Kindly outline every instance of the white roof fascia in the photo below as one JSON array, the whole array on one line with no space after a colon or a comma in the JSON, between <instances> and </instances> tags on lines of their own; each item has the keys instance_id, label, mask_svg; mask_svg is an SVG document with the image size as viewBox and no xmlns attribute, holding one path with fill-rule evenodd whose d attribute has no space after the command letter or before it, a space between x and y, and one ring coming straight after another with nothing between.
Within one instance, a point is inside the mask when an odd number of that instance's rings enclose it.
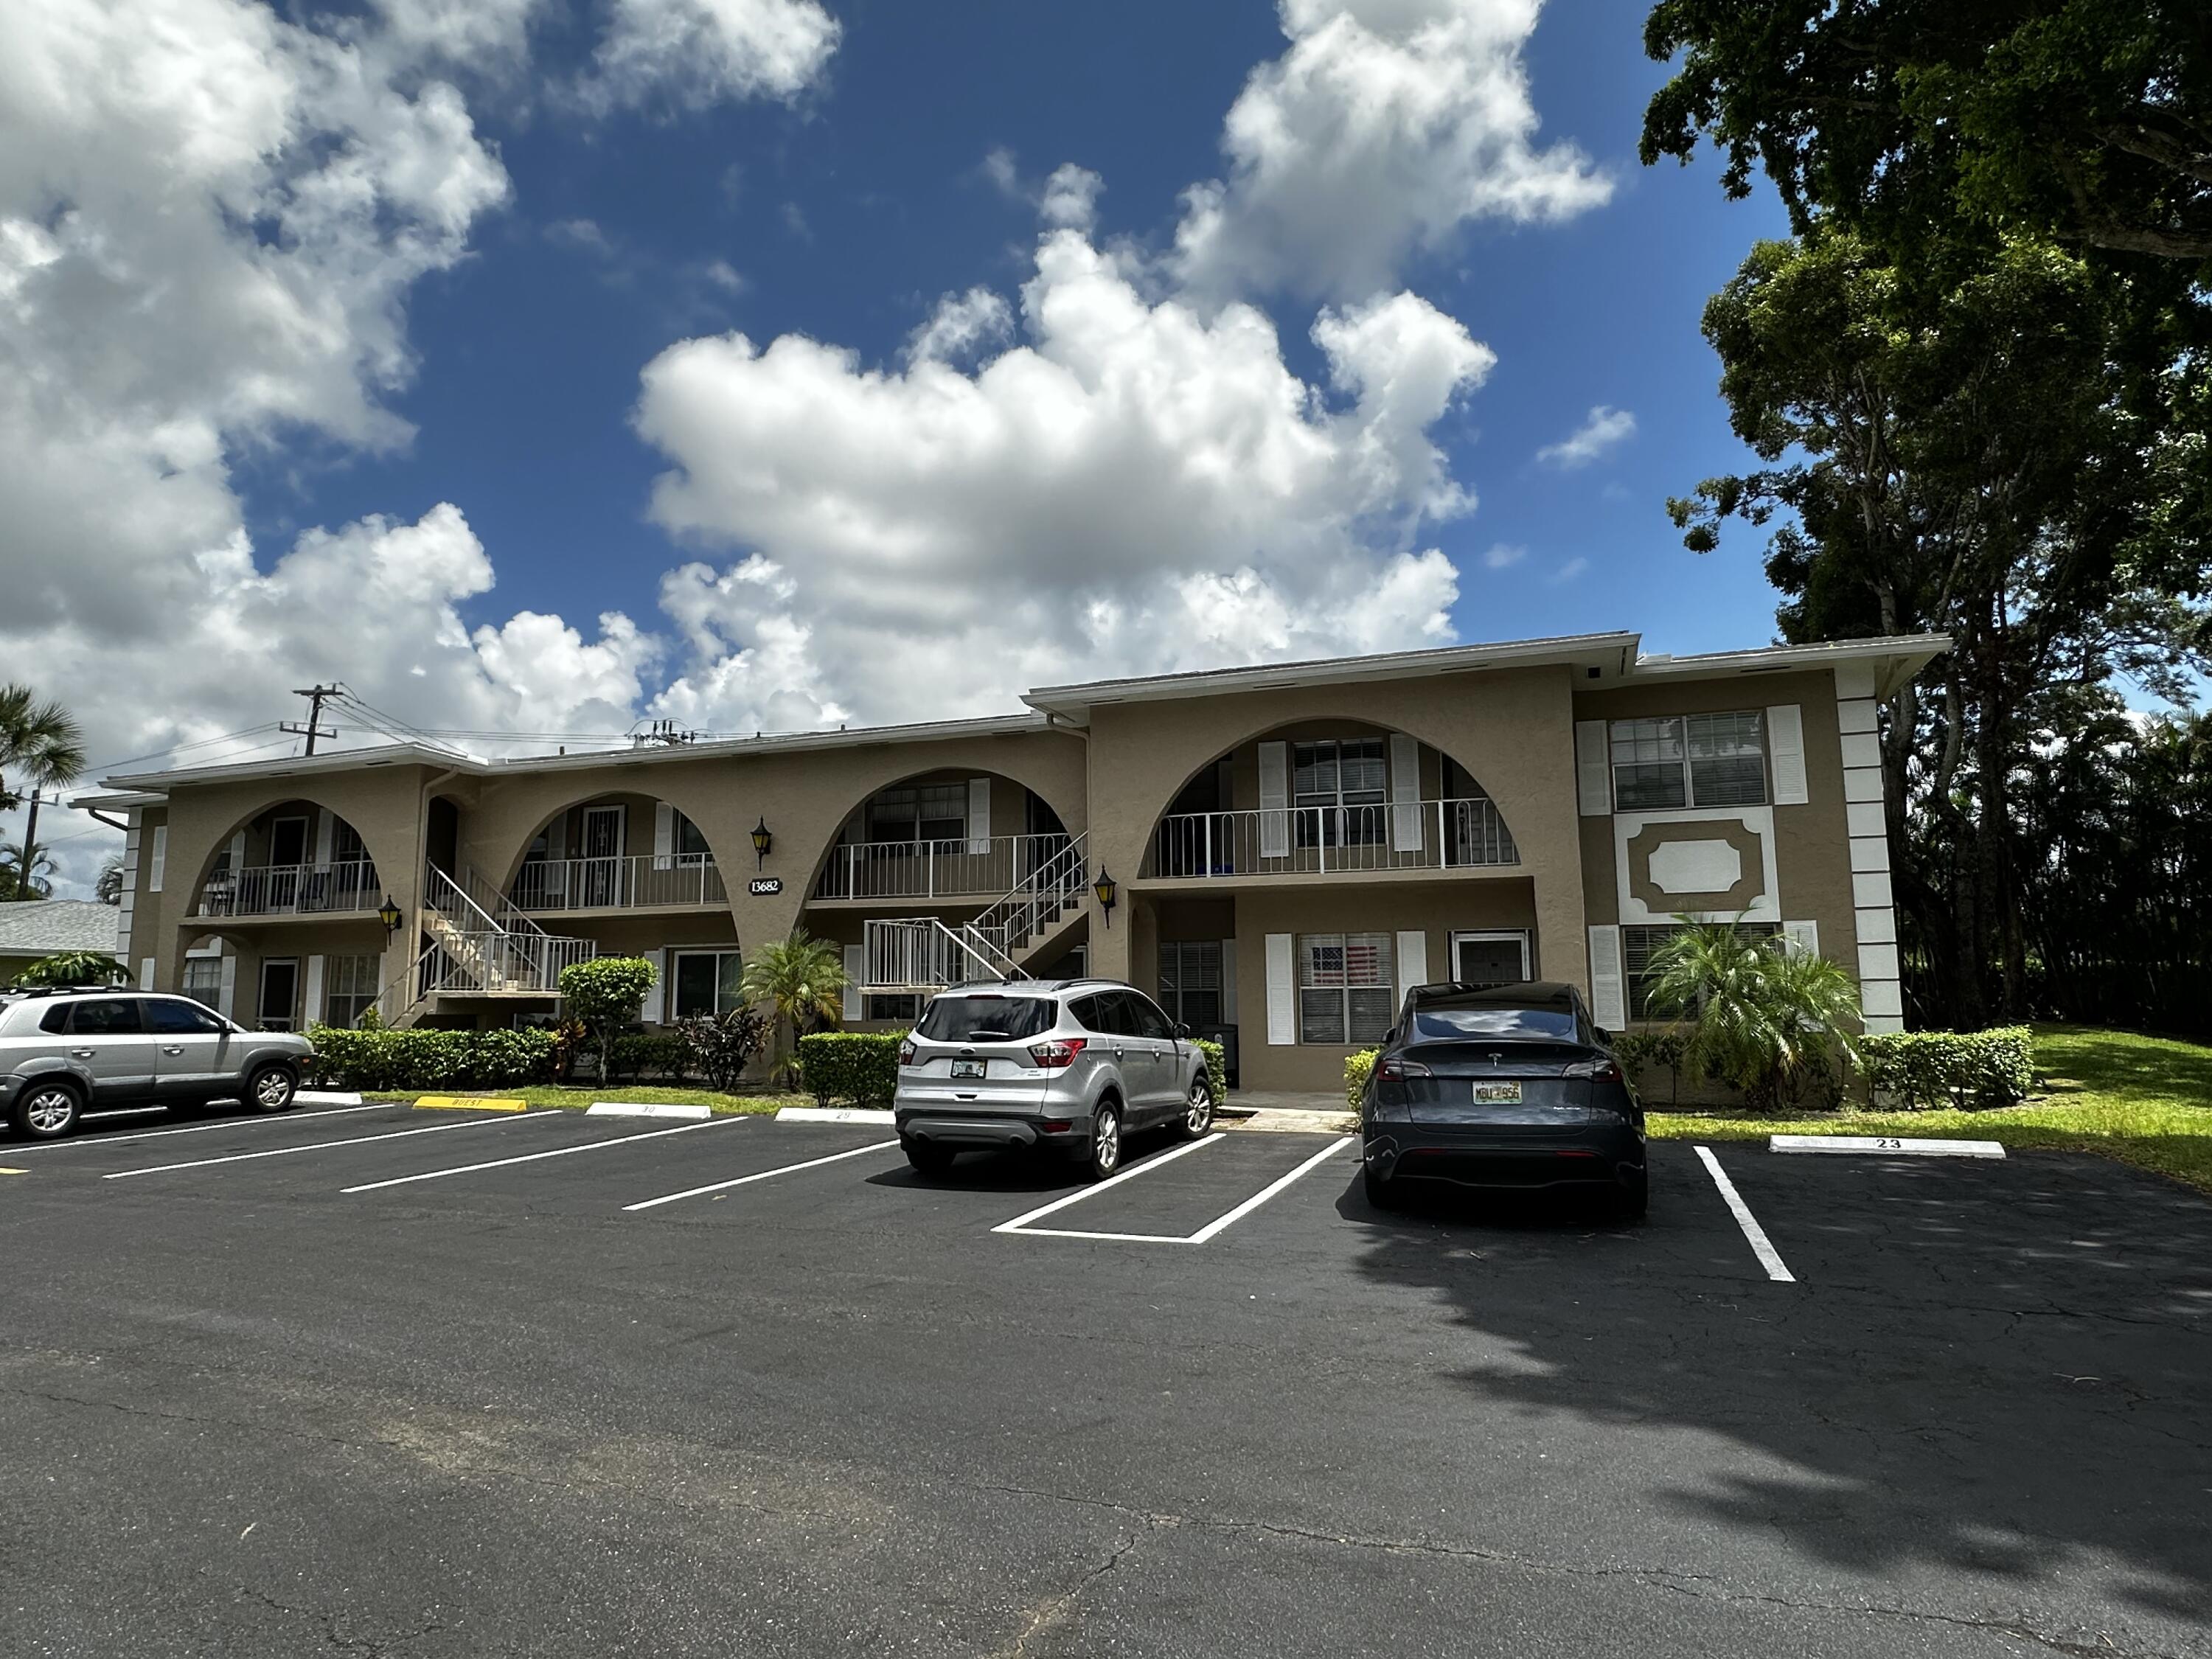
<instances>
[{"instance_id":1,"label":"white roof fascia","mask_svg":"<svg viewBox=\"0 0 2212 1659\"><path fill-rule=\"evenodd\" d=\"M1741 651L1686 656L1654 655L1639 659L1628 678L1633 680L1665 677L1717 678L1769 672L1817 671L1843 661L1875 661L1886 665L1876 679L1877 696L1887 696L1951 646L1950 635L1941 634L1920 634L1766 647Z\"/></svg>"}]
</instances>

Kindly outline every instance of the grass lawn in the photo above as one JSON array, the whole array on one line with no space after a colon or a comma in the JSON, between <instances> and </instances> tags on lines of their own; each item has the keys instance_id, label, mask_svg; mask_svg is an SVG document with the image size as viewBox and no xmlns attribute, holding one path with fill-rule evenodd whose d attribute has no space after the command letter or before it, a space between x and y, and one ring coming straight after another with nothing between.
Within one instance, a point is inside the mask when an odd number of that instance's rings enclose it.
<instances>
[{"instance_id":1,"label":"grass lawn","mask_svg":"<svg viewBox=\"0 0 2212 1659\"><path fill-rule=\"evenodd\" d=\"M520 1099L534 1107L554 1107L580 1110L595 1102L704 1104L719 1115L773 1114L787 1105L813 1105L812 1097L795 1093L761 1096L739 1096L704 1090L660 1086L532 1085L507 1089L467 1090L421 1090L362 1091L363 1100L410 1103L425 1096Z\"/></svg>"},{"instance_id":2,"label":"grass lawn","mask_svg":"<svg viewBox=\"0 0 2212 1659\"><path fill-rule=\"evenodd\" d=\"M1647 1121L1650 1135L1670 1139L1761 1139L1771 1133L1889 1135L1995 1139L2008 1148L2081 1151L2098 1153L2167 1175L2212 1193L2212 1047L2087 1026L2038 1025L2035 1053L2039 1092L2021 1106L1991 1111L1843 1112L1794 1119L1651 1112Z\"/></svg>"}]
</instances>

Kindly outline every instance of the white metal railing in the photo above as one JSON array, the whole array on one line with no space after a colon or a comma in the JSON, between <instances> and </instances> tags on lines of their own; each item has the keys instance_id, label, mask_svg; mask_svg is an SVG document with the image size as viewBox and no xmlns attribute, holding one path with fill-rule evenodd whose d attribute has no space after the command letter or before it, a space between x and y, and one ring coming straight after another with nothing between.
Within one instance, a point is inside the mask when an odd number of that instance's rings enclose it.
<instances>
[{"instance_id":1,"label":"white metal railing","mask_svg":"<svg viewBox=\"0 0 2212 1659\"><path fill-rule=\"evenodd\" d=\"M933 989L968 981L1010 978L1012 967L1001 967L978 941L932 917L868 921L864 930L864 987L872 989L908 990Z\"/></svg>"},{"instance_id":2,"label":"white metal railing","mask_svg":"<svg viewBox=\"0 0 2212 1659\"><path fill-rule=\"evenodd\" d=\"M1020 884L1066 849L1071 839L1063 833L907 842L847 842L835 847L812 894L817 899L917 898L1003 894Z\"/></svg>"},{"instance_id":3,"label":"white metal railing","mask_svg":"<svg viewBox=\"0 0 2212 1659\"><path fill-rule=\"evenodd\" d=\"M1057 920L1070 903L1079 902L1087 884L1086 836L1066 839L1053 854L1032 869L1020 884L1002 896L968 924L978 938L987 941L1009 960L1029 939Z\"/></svg>"},{"instance_id":4,"label":"white metal railing","mask_svg":"<svg viewBox=\"0 0 2212 1659\"><path fill-rule=\"evenodd\" d=\"M374 865L364 860L350 862L255 866L218 872L203 885L200 914L210 916L243 916L374 911L379 907L381 893Z\"/></svg>"},{"instance_id":5,"label":"white metal railing","mask_svg":"<svg viewBox=\"0 0 2212 1659\"><path fill-rule=\"evenodd\" d=\"M562 969L595 956L596 942L583 939L509 933L455 933L436 941L418 963L417 997L444 994L508 994L556 995Z\"/></svg>"},{"instance_id":6,"label":"white metal railing","mask_svg":"<svg viewBox=\"0 0 2212 1659\"><path fill-rule=\"evenodd\" d=\"M1508 866L1519 863L1512 836L1493 803L1485 797L1331 807L1278 808L1167 816L1156 825L1142 872L1147 878L1188 878Z\"/></svg>"},{"instance_id":7,"label":"white metal railing","mask_svg":"<svg viewBox=\"0 0 2212 1659\"><path fill-rule=\"evenodd\" d=\"M724 878L711 856L647 854L623 856L534 860L524 864L510 885L505 899L517 911L721 906L728 902Z\"/></svg>"}]
</instances>

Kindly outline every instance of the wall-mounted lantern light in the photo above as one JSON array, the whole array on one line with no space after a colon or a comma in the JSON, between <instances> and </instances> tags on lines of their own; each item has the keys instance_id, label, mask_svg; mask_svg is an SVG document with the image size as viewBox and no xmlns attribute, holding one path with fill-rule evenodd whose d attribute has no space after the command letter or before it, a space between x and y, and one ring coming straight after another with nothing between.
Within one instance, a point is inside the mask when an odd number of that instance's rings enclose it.
<instances>
[{"instance_id":1,"label":"wall-mounted lantern light","mask_svg":"<svg viewBox=\"0 0 2212 1659\"><path fill-rule=\"evenodd\" d=\"M404 918L402 913L388 892L377 913L378 918L386 928L387 937L397 930Z\"/></svg>"},{"instance_id":2,"label":"wall-mounted lantern light","mask_svg":"<svg viewBox=\"0 0 2212 1659\"><path fill-rule=\"evenodd\" d=\"M772 846L772 835L763 815L750 834L751 842L756 851L758 867L764 867L764 859Z\"/></svg>"},{"instance_id":3,"label":"wall-mounted lantern light","mask_svg":"<svg viewBox=\"0 0 2212 1659\"><path fill-rule=\"evenodd\" d=\"M1107 924L1110 928L1110 914L1116 902L1117 887L1110 875L1103 866L1092 888Z\"/></svg>"}]
</instances>

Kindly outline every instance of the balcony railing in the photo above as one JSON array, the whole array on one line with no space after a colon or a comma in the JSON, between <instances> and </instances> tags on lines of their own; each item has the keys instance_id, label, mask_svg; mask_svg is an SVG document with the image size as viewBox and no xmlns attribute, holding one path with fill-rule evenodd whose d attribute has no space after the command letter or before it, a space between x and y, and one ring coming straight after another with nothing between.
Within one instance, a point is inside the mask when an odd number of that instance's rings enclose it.
<instances>
[{"instance_id":1,"label":"balcony railing","mask_svg":"<svg viewBox=\"0 0 2212 1659\"><path fill-rule=\"evenodd\" d=\"M522 865L506 896L515 909L524 912L722 906L728 901L722 874L710 856L641 854L629 856L535 860Z\"/></svg>"},{"instance_id":2,"label":"balcony railing","mask_svg":"<svg viewBox=\"0 0 2212 1659\"><path fill-rule=\"evenodd\" d=\"M210 916L238 916L373 912L379 908L381 894L374 864L365 861L255 866L219 872L204 884L200 914Z\"/></svg>"},{"instance_id":3,"label":"balcony railing","mask_svg":"<svg viewBox=\"0 0 2212 1659\"><path fill-rule=\"evenodd\" d=\"M1493 802L1481 798L1343 806L1267 809L1164 817L1154 831L1142 874L1159 878L1203 878L1510 866L1519 862L1513 840Z\"/></svg>"},{"instance_id":4,"label":"balcony railing","mask_svg":"<svg viewBox=\"0 0 2212 1659\"><path fill-rule=\"evenodd\" d=\"M848 842L835 848L812 895L817 899L908 899L957 896L999 896L1022 884L1067 849L1071 838L1062 833L912 842Z\"/></svg>"}]
</instances>

